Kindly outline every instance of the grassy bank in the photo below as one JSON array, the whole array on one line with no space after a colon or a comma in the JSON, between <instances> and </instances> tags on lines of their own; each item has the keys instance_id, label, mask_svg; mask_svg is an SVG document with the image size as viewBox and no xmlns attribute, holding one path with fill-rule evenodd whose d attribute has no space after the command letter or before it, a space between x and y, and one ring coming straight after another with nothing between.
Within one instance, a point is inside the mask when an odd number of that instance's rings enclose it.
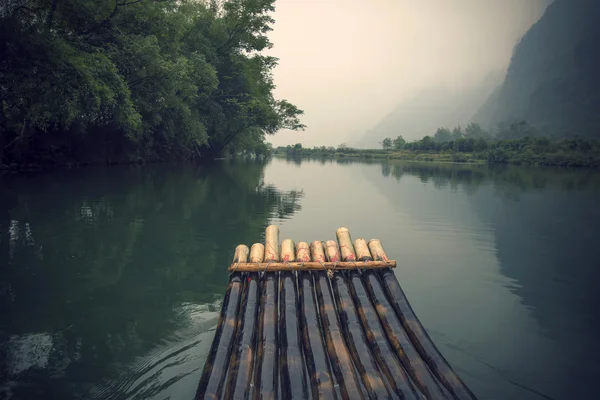
<instances>
[{"instance_id":1,"label":"grassy bank","mask_svg":"<svg viewBox=\"0 0 600 400\"><path fill-rule=\"evenodd\" d=\"M320 153L306 152L299 154L290 154L285 152L275 151L272 153L276 156L291 157L297 157L335 159L378 160L401 160L419 162L452 163L468 163L472 164L477 163L482 164L487 163L484 154L479 154L441 153L402 151L366 150L365 151L357 150L358 151L346 152Z\"/></svg>"},{"instance_id":2,"label":"grassy bank","mask_svg":"<svg viewBox=\"0 0 600 400\"><path fill-rule=\"evenodd\" d=\"M398 149L355 149L342 146L337 148L325 147L303 148L299 143L294 146L280 147L273 150L274 154L290 156L302 156L332 158L393 159L412 161L432 162L477 163L529 165L563 166L570 167L600 167L600 141L593 139L572 138L552 141L546 138L525 138L510 140L487 140L480 139L472 140L463 138L456 141L441 142L425 141L420 141L409 143Z\"/></svg>"}]
</instances>

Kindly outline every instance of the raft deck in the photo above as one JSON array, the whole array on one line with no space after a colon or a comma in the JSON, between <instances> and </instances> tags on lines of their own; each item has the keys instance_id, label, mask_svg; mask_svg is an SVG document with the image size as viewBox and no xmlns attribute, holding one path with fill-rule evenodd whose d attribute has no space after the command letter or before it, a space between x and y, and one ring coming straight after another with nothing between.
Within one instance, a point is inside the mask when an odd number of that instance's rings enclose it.
<instances>
[{"instance_id":1,"label":"raft deck","mask_svg":"<svg viewBox=\"0 0 600 400\"><path fill-rule=\"evenodd\" d=\"M339 228L336 233L337 240L294 243L290 238L279 243L279 229L272 225L266 228L265 244L255 243L250 250L243 244L236 248L233 262L228 269L230 277L214 339L199 382L196 399L475 399L474 395L454 371L438 350L414 313L392 270L397 262L388 259L379 240L351 239L347 228Z\"/></svg>"}]
</instances>

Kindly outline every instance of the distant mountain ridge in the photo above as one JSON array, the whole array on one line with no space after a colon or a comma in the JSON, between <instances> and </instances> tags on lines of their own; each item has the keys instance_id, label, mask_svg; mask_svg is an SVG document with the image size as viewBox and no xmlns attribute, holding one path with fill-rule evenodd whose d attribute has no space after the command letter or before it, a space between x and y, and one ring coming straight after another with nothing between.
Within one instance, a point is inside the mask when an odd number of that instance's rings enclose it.
<instances>
[{"instance_id":1,"label":"distant mountain ridge","mask_svg":"<svg viewBox=\"0 0 600 400\"><path fill-rule=\"evenodd\" d=\"M426 135L433 135L439 127L454 127L458 125L465 125L470 122L473 114L493 91L502 81L502 74L499 70L488 75L480 84L467 88L431 87L410 98L403 101L383 119L361 137L356 137L353 141L349 141L349 145L361 148L377 148L382 140L387 137L394 138L401 134L406 140L419 139Z\"/></svg>"},{"instance_id":2,"label":"distant mountain ridge","mask_svg":"<svg viewBox=\"0 0 600 400\"><path fill-rule=\"evenodd\" d=\"M488 128L493 127L499 123L524 120L538 127L543 134L560 137L578 135L592 137L600 137L600 26L600 0L555 0L546 10L541 19L531 27L516 46L504 81L488 98L474 115L472 119Z\"/></svg>"},{"instance_id":3,"label":"distant mountain ridge","mask_svg":"<svg viewBox=\"0 0 600 400\"><path fill-rule=\"evenodd\" d=\"M401 135L409 141L431 135L440 127L451 127L477 122L487 129L495 129L499 124L525 121L535 126L541 134L552 137L571 137L575 135L600 138L600 23L600 0L556 0L548 6L540 19L530 28L516 45L506 73L493 73L479 85L466 89L430 88L411 98L403 101L383 119L361 137L349 140L350 145L358 147L378 147L383 138Z\"/></svg>"}]
</instances>

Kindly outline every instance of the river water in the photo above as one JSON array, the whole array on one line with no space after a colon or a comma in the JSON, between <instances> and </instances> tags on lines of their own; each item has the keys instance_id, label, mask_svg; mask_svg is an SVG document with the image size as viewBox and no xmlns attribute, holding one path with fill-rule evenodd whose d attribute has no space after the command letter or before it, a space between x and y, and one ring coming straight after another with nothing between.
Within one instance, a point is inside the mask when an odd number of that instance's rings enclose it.
<instances>
[{"instance_id":1,"label":"river water","mask_svg":"<svg viewBox=\"0 0 600 400\"><path fill-rule=\"evenodd\" d=\"M228 277L226 272L236 244L262 241L267 224L279 224L282 238L308 241L334 239L336 227L347 226L354 237L380 238L389 256L399 262L396 274L418 316L443 355L480 399L600 399L600 310L600 173L587 170L349 161L273 159L267 163L222 160L206 165L156 165L82 168L48 173L0 177L0 399L192 399L212 338Z\"/></svg>"}]
</instances>

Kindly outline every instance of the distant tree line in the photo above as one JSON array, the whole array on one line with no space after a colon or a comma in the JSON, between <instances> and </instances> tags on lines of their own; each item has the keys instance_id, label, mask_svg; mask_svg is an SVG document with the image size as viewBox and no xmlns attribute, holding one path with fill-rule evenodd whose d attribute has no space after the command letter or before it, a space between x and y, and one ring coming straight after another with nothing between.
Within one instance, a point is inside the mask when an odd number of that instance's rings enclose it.
<instances>
[{"instance_id":1,"label":"distant tree line","mask_svg":"<svg viewBox=\"0 0 600 400\"><path fill-rule=\"evenodd\" d=\"M383 150L403 150L407 151L439 153L443 152L458 153L471 153L479 159L494 163L531 164L567 166L600 166L600 140L578 137L559 139L551 139L542 135L538 129L524 121L507 124L501 124L493 131L486 131L479 124L471 123L463 130L460 125L451 130L443 127L438 129L432 137L428 135L419 140L407 143L401 135L395 138L385 138L381 143ZM459 162L462 158L458 156L453 159Z\"/></svg>"},{"instance_id":2,"label":"distant tree line","mask_svg":"<svg viewBox=\"0 0 600 400\"><path fill-rule=\"evenodd\" d=\"M281 154L292 157L301 156L327 156L325 157L333 156L342 157L347 155L350 156L354 155L357 156L372 156L381 154L383 150L375 149L358 149L349 147L347 144L343 143L336 147L330 146L315 146L312 148L304 147L300 142L293 145L280 146L272 150L272 153L277 154Z\"/></svg>"},{"instance_id":3,"label":"distant tree line","mask_svg":"<svg viewBox=\"0 0 600 400\"><path fill-rule=\"evenodd\" d=\"M538 129L525 122L511 124L501 125L493 132L488 132L475 123L469 124L464 128L457 126L451 130L447 128L439 128L433 136L426 136L419 140L407 143L401 135L394 138L385 138L381 143L381 149L356 149L341 143L338 147L327 146L304 148L301 143L276 148L273 152L291 157L303 156L322 157L351 157L405 159L424 161L483 162L494 163L600 167L600 140L575 137L560 139L551 139L541 135Z\"/></svg>"},{"instance_id":4,"label":"distant tree line","mask_svg":"<svg viewBox=\"0 0 600 400\"><path fill-rule=\"evenodd\" d=\"M265 136L281 129L304 129L298 117L304 113L288 101L274 99L272 72L278 59L260 53L272 46L267 36L273 23L274 0L10 0L0 2L0 158L0 164L124 162L130 161L194 159L244 152L260 154L268 152Z\"/></svg>"},{"instance_id":5,"label":"distant tree line","mask_svg":"<svg viewBox=\"0 0 600 400\"><path fill-rule=\"evenodd\" d=\"M459 125L451 130L444 127L438 128L433 136L428 135L420 140L408 143L400 135L396 139L386 138L380 143L384 149L429 150L443 151L448 150L463 151L482 151L487 147L484 143L496 140L513 140L525 137L540 137L542 136L536 128L525 121L515 122L515 123L498 125L497 129L493 131L486 131L478 123L470 123L464 129Z\"/></svg>"}]
</instances>

